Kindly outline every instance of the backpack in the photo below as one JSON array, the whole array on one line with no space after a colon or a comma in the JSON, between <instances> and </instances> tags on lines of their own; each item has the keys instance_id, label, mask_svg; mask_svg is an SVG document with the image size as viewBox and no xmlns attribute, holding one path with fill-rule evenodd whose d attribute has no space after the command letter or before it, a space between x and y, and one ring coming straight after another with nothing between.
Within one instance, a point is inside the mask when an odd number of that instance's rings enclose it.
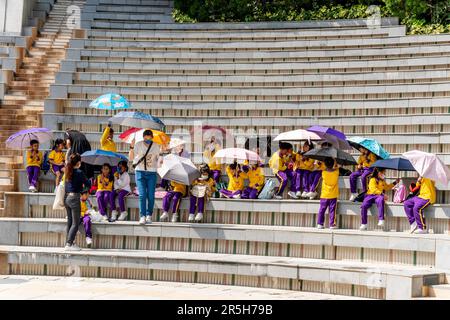
<instances>
[{"instance_id":1,"label":"backpack","mask_svg":"<svg viewBox=\"0 0 450 320\"><path fill-rule=\"evenodd\" d=\"M49 152L50 151L46 151L44 154L42 163L41 164L41 170L45 173L43 174L47 174L50 169L50 164L48 160Z\"/></svg>"},{"instance_id":2,"label":"backpack","mask_svg":"<svg viewBox=\"0 0 450 320\"><path fill-rule=\"evenodd\" d=\"M272 199L275 193L276 183L275 179L272 178L267 180L266 181L261 191L258 196L258 199Z\"/></svg>"},{"instance_id":3,"label":"backpack","mask_svg":"<svg viewBox=\"0 0 450 320\"><path fill-rule=\"evenodd\" d=\"M400 184L394 188L395 191L393 201L395 203L401 203L405 201L407 196L407 190L405 186L406 185Z\"/></svg>"},{"instance_id":4,"label":"backpack","mask_svg":"<svg viewBox=\"0 0 450 320\"><path fill-rule=\"evenodd\" d=\"M218 182L217 184L216 182L215 189L215 193L213 194L214 198L218 198L220 197L220 193L219 191L223 189L226 189L227 187L227 183L223 182Z\"/></svg>"}]
</instances>

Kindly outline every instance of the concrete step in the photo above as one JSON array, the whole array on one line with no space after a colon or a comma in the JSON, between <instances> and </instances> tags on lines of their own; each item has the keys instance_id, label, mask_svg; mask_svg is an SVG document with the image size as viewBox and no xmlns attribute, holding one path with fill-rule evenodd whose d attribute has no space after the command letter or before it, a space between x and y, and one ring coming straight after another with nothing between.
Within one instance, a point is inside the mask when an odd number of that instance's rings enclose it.
<instances>
[{"instance_id":1,"label":"concrete step","mask_svg":"<svg viewBox=\"0 0 450 320\"><path fill-rule=\"evenodd\" d=\"M13 274L20 271L20 267L26 265L68 266L91 267L101 268L107 266L118 269L141 269L164 270L170 272L202 273L238 277L248 277L280 279L286 279L317 282L322 284L327 283L354 286L364 289L374 288L378 290L377 294L386 299L408 299L415 297L422 296L422 286L427 285L439 284L443 274L431 269L405 267L377 264L360 263L339 261L326 261L311 259L268 257L198 253L124 250L87 250L79 252L68 252L61 248L43 248L12 246L0 246L0 252L4 254L9 267ZM5 263L0 267L6 271L8 267ZM368 295L365 291L362 295Z\"/></svg>"},{"instance_id":2,"label":"concrete step","mask_svg":"<svg viewBox=\"0 0 450 320\"><path fill-rule=\"evenodd\" d=\"M433 297L442 300L450 300L450 284L439 284L437 285L432 285L428 287L428 292L430 297Z\"/></svg>"}]
</instances>

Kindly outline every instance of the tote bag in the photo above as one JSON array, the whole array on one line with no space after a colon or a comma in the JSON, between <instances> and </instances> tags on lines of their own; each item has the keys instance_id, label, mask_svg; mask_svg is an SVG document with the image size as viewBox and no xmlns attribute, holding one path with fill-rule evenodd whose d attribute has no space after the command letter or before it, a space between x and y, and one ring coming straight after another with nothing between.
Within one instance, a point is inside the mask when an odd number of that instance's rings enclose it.
<instances>
[{"instance_id":1,"label":"tote bag","mask_svg":"<svg viewBox=\"0 0 450 320\"><path fill-rule=\"evenodd\" d=\"M65 208L64 202L65 190L65 186L63 182L61 182L57 187L54 201L53 206L53 210L64 210Z\"/></svg>"}]
</instances>

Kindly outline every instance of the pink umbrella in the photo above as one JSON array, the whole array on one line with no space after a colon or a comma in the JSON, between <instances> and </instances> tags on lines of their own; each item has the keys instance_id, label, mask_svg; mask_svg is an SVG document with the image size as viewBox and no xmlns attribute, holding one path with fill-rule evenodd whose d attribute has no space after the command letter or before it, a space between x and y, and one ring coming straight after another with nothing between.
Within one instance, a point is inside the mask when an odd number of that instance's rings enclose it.
<instances>
[{"instance_id":1,"label":"pink umbrella","mask_svg":"<svg viewBox=\"0 0 450 320\"><path fill-rule=\"evenodd\" d=\"M216 153L213 157L221 161L221 163L232 163L235 161L240 162L245 162L243 161L247 160L250 162L255 162L262 161L258 154L252 151L240 148L227 148L217 151Z\"/></svg>"},{"instance_id":2,"label":"pink umbrella","mask_svg":"<svg viewBox=\"0 0 450 320\"><path fill-rule=\"evenodd\" d=\"M434 154L421 151L417 150L414 150L403 153L403 157L404 157L410 161L414 168L419 174L420 176L439 182L444 185L447 185L450 180L450 171L446 165Z\"/></svg>"}]
</instances>

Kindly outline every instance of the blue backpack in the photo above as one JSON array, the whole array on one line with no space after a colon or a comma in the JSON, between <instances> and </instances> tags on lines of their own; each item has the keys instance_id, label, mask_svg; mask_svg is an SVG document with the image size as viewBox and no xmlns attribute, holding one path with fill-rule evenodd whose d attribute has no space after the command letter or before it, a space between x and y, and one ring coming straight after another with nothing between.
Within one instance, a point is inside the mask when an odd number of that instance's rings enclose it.
<instances>
[{"instance_id":1,"label":"blue backpack","mask_svg":"<svg viewBox=\"0 0 450 320\"><path fill-rule=\"evenodd\" d=\"M41 169L44 173L45 175L50 169L50 164L48 160L49 152L50 151L47 151L44 153L43 160L41 165Z\"/></svg>"},{"instance_id":2,"label":"blue backpack","mask_svg":"<svg viewBox=\"0 0 450 320\"><path fill-rule=\"evenodd\" d=\"M267 179L262 190L261 191L258 196L258 199L272 199L275 193L276 186L276 182L275 179L274 179L270 178L272 179Z\"/></svg>"}]
</instances>

